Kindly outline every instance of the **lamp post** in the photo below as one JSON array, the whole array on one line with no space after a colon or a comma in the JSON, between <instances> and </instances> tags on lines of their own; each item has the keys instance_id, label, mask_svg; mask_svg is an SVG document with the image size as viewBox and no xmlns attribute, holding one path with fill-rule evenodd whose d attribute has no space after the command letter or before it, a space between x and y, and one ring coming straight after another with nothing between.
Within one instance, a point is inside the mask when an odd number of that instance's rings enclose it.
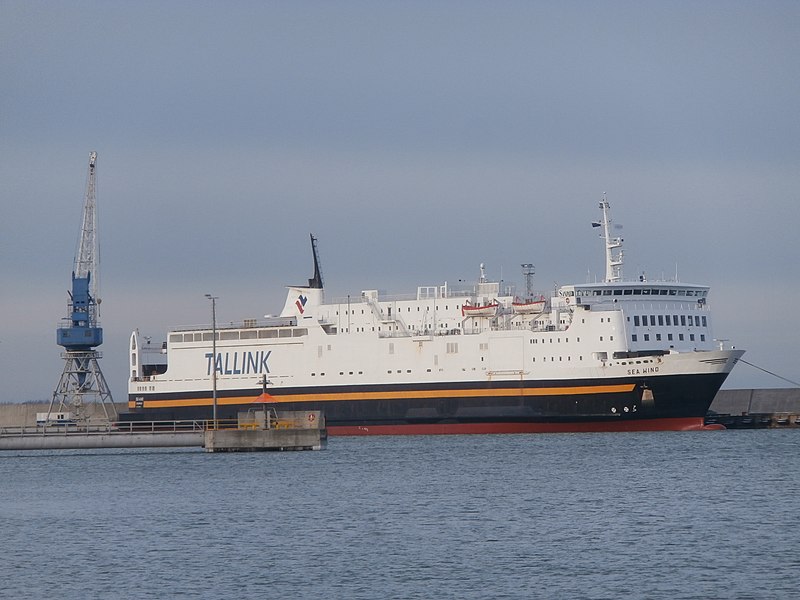
<instances>
[{"instance_id":1,"label":"lamp post","mask_svg":"<svg viewBox=\"0 0 800 600\"><path fill-rule=\"evenodd\" d=\"M211 301L212 305L212 387L212 410L213 428L217 430L217 381L216 358L217 360L216 345L217 334L216 325L216 300L219 298L210 294L205 294L205 297Z\"/></svg>"}]
</instances>

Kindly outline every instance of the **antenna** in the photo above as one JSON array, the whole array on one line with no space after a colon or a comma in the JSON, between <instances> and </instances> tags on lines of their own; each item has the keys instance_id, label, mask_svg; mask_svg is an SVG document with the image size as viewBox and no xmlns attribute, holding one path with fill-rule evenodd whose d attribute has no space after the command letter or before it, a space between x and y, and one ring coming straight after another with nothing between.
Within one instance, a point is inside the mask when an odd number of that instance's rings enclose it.
<instances>
[{"instance_id":1,"label":"antenna","mask_svg":"<svg viewBox=\"0 0 800 600\"><path fill-rule=\"evenodd\" d=\"M602 227L601 237L605 240L606 270L605 282L616 282L622 280L623 253L622 244L624 240L620 237L611 237L612 221L610 217L610 205L607 201L605 191L603 197L599 204L602 214L602 220L599 222L593 222L592 227Z\"/></svg>"},{"instance_id":2,"label":"antenna","mask_svg":"<svg viewBox=\"0 0 800 600\"><path fill-rule=\"evenodd\" d=\"M526 285L526 299L532 299L533 295L532 286L533 276L535 273L535 268L533 264L529 263L522 263L521 266L525 277Z\"/></svg>"}]
</instances>

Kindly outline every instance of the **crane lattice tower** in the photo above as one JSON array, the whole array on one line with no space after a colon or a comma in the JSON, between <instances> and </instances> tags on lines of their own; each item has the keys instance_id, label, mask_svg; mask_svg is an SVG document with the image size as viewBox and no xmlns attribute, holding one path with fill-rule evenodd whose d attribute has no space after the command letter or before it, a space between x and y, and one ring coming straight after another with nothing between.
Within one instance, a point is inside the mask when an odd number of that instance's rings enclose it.
<instances>
[{"instance_id":1,"label":"crane lattice tower","mask_svg":"<svg viewBox=\"0 0 800 600\"><path fill-rule=\"evenodd\" d=\"M111 394L98 362L102 355L95 347L102 345L103 335L98 319L98 309L100 301L98 295L99 257L97 237L96 187L96 152L90 152L89 163L81 231L75 256L72 277L72 288L69 294L68 315L57 330L57 343L65 349L61 355L65 362L65 366L51 401L48 416L56 412L71 412L74 419L85 422L99 417L109 421L117 417Z\"/></svg>"}]
</instances>

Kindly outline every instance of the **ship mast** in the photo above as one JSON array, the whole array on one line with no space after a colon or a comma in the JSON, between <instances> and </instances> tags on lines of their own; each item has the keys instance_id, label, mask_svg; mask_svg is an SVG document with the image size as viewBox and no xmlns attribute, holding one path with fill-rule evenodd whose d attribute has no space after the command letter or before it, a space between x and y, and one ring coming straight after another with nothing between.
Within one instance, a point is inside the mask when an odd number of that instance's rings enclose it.
<instances>
[{"instance_id":1,"label":"ship mast","mask_svg":"<svg viewBox=\"0 0 800 600\"><path fill-rule=\"evenodd\" d=\"M619 282L622 278L623 255L622 244L624 240L620 237L612 237L611 230L612 219L610 217L610 206L604 193L602 202L600 201L599 206L602 212L602 220L599 222L592 222L593 227L602 227L602 232L601 236L604 240L605 244L606 271L605 282Z\"/></svg>"}]
</instances>

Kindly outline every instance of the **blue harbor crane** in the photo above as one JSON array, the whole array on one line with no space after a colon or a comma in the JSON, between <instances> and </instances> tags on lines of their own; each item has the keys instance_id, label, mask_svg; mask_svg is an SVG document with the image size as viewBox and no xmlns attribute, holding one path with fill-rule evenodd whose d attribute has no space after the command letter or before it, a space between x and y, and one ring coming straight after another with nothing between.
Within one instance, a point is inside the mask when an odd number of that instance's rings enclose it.
<instances>
[{"instance_id":1,"label":"blue harbor crane","mask_svg":"<svg viewBox=\"0 0 800 600\"><path fill-rule=\"evenodd\" d=\"M100 300L98 296L99 258L97 237L96 188L96 168L97 152L90 152L88 172L81 231L75 256L72 277L72 288L69 294L68 315L57 329L57 344L65 348L61 356L65 361L64 369L51 401L48 413L48 422L52 414L69 412L75 421L87 422L97 417L103 418L107 421L116 420L116 413L111 394L98 362L102 355L95 348L103 343L103 332L98 320L98 311ZM102 416L97 407L102 407Z\"/></svg>"}]
</instances>

